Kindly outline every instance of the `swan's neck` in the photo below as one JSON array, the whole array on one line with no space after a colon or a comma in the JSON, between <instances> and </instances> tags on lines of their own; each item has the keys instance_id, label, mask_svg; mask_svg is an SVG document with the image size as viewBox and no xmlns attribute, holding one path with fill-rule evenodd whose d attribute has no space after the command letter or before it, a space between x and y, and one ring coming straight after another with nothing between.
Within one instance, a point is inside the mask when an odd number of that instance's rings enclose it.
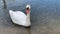
<instances>
[{"instance_id":1,"label":"swan's neck","mask_svg":"<svg viewBox=\"0 0 60 34\"><path fill-rule=\"evenodd\" d=\"M30 18L30 9L28 8L26 8L26 12L27 18Z\"/></svg>"},{"instance_id":2,"label":"swan's neck","mask_svg":"<svg viewBox=\"0 0 60 34\"><path fill-rule=\"evenodd\" d=\"M26 8L26 24L25 22L26 26L29 25L30 26L31 25L30 20L30 9L28 8Z\"/></svg>"},{"instance_id":3,"label":"swan's neck","mask_svg":"<svg viewBox=\"0 0 60 34\"><path fill-rule=\"evenodd\" d=\"M27 18L30 18L30 10L28 14L27 13Z\"/></svg>"},{"instance_id":4,"label":"swan's neck","mask_svg":"<svg viewBox=\"0 0 60 34\"><path fill-rule=\"evenodd\" d=\"M30 26L31 25L30 20L30 11L26 16L26 24L25 22L26 26Z\"/></svg>"}]
</instances>

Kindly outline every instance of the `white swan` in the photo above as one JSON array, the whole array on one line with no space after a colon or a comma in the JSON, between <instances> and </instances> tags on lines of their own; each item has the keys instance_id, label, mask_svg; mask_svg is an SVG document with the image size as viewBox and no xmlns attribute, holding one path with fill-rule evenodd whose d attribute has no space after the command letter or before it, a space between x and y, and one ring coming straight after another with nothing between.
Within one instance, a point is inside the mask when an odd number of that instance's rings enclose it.
<instances>
[{"instance_id":1,"label":"white swan","mask_svg":"<svg viewBox=\"0 0 60 34\"><path fill-rule=\"evenodd\" d=\"M19 25L26 26L27 27L31 25L30 20L30 5L27 5L26 8L26 14L25 14L21 11L17 11L9 10L9 13L11 18L13 22L14 23Z\"/></svg>"}]
</instances>

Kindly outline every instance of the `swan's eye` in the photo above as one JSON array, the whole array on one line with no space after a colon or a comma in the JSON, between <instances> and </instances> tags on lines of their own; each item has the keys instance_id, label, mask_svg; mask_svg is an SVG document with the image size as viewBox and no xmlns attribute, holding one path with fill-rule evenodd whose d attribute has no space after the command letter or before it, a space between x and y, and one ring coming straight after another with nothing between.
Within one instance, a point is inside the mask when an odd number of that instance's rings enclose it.
<instances>
[{"instance_id":1,"label":"swan's eye","mask_svg":"<svg viewBox=\"0 0 60 34\"><path fill-rule=\"evenodd\" d=\"M28 8L25 9L29 10L29 6Z\"/></svg>"}]
</instances>

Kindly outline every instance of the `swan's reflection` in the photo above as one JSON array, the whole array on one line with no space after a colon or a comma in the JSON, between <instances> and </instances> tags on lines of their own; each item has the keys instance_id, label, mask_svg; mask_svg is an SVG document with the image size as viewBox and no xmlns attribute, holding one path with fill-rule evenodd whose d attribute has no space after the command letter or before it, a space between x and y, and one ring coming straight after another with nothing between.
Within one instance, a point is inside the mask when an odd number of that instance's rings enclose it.
<instances>
[{"instance_id":1,"label":"swan's reflection","mask_svg":"<svg viewBox=\"0 0 60 34\"><path fill-rule=\"evenodd\" d=\"M32 27L28 27L26 28L28 33L29 34L31 34L31 30L29 29Z\"/></svg>"}]
</instances>

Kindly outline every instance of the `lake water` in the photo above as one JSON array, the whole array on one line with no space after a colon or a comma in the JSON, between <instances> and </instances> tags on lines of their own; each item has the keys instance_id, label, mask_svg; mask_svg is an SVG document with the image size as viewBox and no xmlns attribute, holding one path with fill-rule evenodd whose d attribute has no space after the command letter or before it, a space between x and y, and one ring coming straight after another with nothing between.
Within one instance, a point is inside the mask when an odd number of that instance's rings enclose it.
<instances>
[{"instance_id":1,"label":"lake water","mask_svg":"<svg viewBox=\"0 0 60 34\"><path fill-rule=\"evenodd\" d=\"M6 2L7 8L3 8L3 2L4 1L0 0L0 33L3 34L60 34L60 0L6 0ZM31 6L31 22L32 24L30 28L27 28L20 26L17 25L12 23L11 19L8 12L10 9L13 10L20 10L24 12L25 14L25 6L28 4L32 5Z\"/></svg>"}]
</instances>

